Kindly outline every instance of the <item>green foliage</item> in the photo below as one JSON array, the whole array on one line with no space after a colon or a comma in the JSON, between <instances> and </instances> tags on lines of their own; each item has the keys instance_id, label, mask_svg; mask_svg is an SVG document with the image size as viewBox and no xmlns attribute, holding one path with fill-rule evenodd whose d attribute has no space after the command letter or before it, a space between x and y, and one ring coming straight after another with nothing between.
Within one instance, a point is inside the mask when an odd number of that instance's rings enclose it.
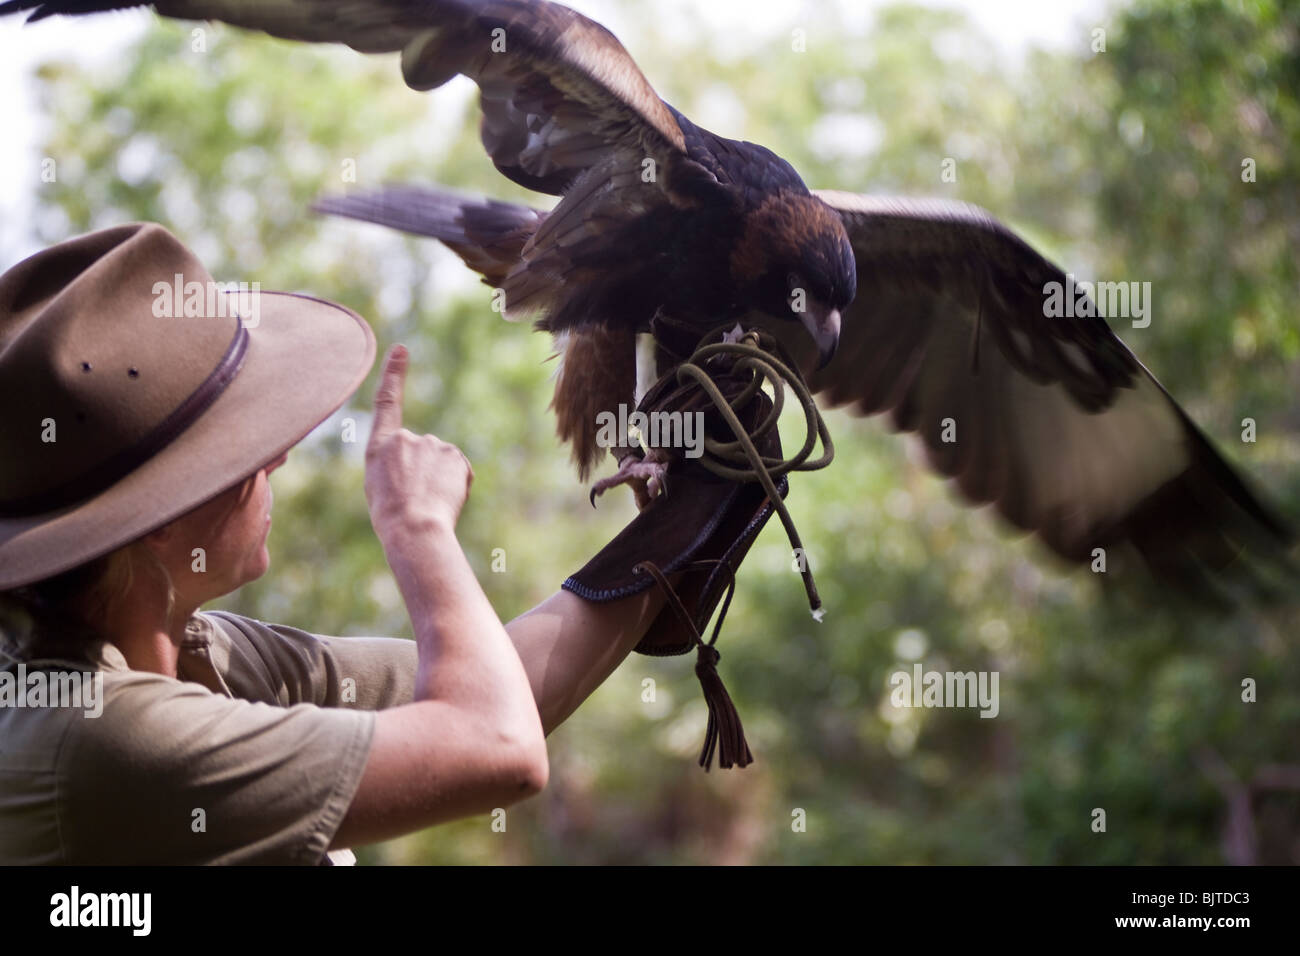
<instances>
[{"instance_id":1,"label":"green foliage","mask_svg":"<svg viewBox=\"0 0 1300 956\"><path fill-rule=\"evenodd\" d=\"M830 471L795 477L790 500L830 614L813 623L776 521L752 550L721 642L722 670L759 762L743 771L702 774L694 764L706 713L688 659L631 658L551 740L552 778L546 793L510 812L506 835L480 817L362 852L363 860L416 862L1203 863L1248 858L1224 842L1227 791L1214 766L1251 785L1259 862L1300 862L1300 795L1267 783L1300 762L1296 613L1249 608L1217 619L1194 611L1135 576L1104 591L1089 572L1068 572L984 513L970 511L883 427L832 414L839 455ZM807 52L793 50L788 34L738 56L716 35L670 41L641 12L623 39L665 98L701 122L731 116L717 132L764 143L791 160L813 187L958 197L985 205L1078 275L1153 282L1155 309L1149 329L1117 329L1226 452L1295 515L1300 514L1297 290L1299 22L1286 5L1144 2L1107 20L1107 50L1035 54L1011 64L961 14L902 6L881 10L868 33L825 12L808 25ZM57 123L44 153L60 160L60 181L43 187L39 232L45 241L126 220L159 220L181 235L220 279L242 279L340 301L372 320L383 346L404 340L413 352L406 421L461 445L478 475L460 536L493 603L508 618L546 596L633 516L630 501L607 497L593 513L556 444L547 408L548 342L502 322L453 257L432 244L306 213L314 196L344 188L341 170L352 160L361 188L392 180L434 182L509 199L527 196L496 174L477 143L475 105L463 80L429 97L403 88L394 62L215 29L204 53L191 53L189 29L159 23L111 76L48 65L43 96ZM409 633L404 610L369 527L361 488L370 383L278 471L272 572L221 606L325 633ZM973 711L892 708L889 675L917 661L929 668L999 672L1002 713L986 721ZM1258 443L1239 442L1242 418L1258 421ZM1242 679L1258 683L1258 702L1241 702ZM357 423L357 443L337 440L347 418ZM1107 810L1106 833L1090 829L1094 807ZM956 183L940 179L943 159L956 159ZM1242 182L1242 159L1255 159L1256 181ZM656 701L642 702L643 679L656 681ZM492 571L494 548L505 549L506 572ZM804 833L790 826L796 808L807 814Z\"/></svg>"}]
</instances>

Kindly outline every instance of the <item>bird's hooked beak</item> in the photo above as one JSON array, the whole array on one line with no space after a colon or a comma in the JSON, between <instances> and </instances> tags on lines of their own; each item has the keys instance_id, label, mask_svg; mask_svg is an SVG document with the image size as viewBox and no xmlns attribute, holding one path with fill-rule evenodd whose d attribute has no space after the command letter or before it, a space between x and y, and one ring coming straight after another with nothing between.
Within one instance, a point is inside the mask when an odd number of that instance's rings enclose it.
<instances>
[{"instance_id":1,"label":"bird's hooked beak","mask_svg":"<svg viewBox=\"0 0 1300 956\"><path fill-rule=\"evenodd\" d=\"M837 309L827 307L809 308L801 314L801 320L816 344L819 356L817 370L821 370L830 362L836 351L841 331L841 315Z\"/></svg>"}]
</instances>

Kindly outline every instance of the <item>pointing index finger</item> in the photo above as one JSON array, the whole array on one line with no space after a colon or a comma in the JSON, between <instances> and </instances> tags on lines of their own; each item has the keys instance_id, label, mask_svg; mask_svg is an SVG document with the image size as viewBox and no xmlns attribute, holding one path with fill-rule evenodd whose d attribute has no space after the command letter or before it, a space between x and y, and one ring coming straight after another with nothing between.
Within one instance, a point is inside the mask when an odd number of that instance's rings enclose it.
<instances>
[{"instance_id":1,"label":"pointing index finger","mask_svg":"<svg viewBox=\"0 0 1300 956\"><path fill-rule=\"evenodd\" d=\"M404 345L398 344L389 349L374 400L374 408L370 444L374 445L377 439L398 431L402 426L402 414L405 378L410 354Z\"/></svg>"}]
</instances>

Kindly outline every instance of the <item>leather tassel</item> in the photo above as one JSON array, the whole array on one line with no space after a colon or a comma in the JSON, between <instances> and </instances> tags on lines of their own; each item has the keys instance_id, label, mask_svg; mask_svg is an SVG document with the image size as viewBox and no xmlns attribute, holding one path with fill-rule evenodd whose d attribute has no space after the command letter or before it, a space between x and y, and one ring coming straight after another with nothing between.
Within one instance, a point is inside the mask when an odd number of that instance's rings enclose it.
<instances>
[{"instance_id":1,"label":"leather tassel","mask_svg":"<svg viewBox=\"0 0 1300 956\"><path fill-rule=\"evenodd\" d=\"M715 749L718 753L720 769L728 769L734 766L744 767L753 762L752 754L745 738L741 721L716 669L720 654L714 646L700 642L695 670L701 684L709 713L705 742L699 760L700 764L708 773Z\"/></svg>"},{"instance_id":2,"label":"leather tassel","mask_svg":"<svg viewBox=\"0 0 1300 956\"><path fill-rule=\"evenodd\" d=\"M700 636L698 628L662 572L653 562L645 561L634 566L636 571L650 574L661 588L669 605L696 642L698 654L695 670L701 685L709 713L705 739L699 763L708 773L714 752L718 753L720 768L745 767L754 761L746 740L738 713L716 670L721 653L713 646L725 619L735 588L734 571L727 565L729 576L728 590L716 622L710 643L705 643Z\"/></svg>"}]
</instances>

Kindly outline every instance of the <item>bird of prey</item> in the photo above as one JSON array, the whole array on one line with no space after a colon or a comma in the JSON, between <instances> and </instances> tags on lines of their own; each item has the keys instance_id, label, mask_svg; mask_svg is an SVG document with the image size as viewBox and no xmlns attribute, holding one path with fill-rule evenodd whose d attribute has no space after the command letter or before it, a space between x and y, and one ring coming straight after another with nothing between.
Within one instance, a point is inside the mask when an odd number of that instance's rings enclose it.
<instances>
[{"instance_id":1,"label":"bird of prey","mask_svg":"<svg viewBox=\"0 0 1300 956\"><path fill-rule=\"evenodd\" d=\"M508 318L541 313L537 326L556 335L562 360L553 400L560 438L570 443L583 479L598 460L597 416L637 399L637 340L658 316L703 332L725 323L768 326L791 347L821 402L866 415L889 412L896 429L920 433L935 469L954 480L971 503L987 503L1070 561L1088 561L1098 548L1133 546L1158 574L1197 586L1212 572L1260 558L1286 560L1293 533L1240 479L1171 397L1097 314L1046 317L1046 289L1070 287L1065 274L984 210L958 202L885 199L808 188L790 164L762 145L725 138L696 125L659 97L623 46L607 29L561 4L532 0L156 0L151 6L170 18L218 20L293 40L342 43L367 53L398 52L405 82L428 91L463 73L480 87L482 145L501 174L529 189L561 198L550 211L423 188L399 187L324 200L320 209L440 239L503 294ZM32 10L31 19L144 5L125 0L8 0L0 14Z\"/></svg>"}]
</instances>

